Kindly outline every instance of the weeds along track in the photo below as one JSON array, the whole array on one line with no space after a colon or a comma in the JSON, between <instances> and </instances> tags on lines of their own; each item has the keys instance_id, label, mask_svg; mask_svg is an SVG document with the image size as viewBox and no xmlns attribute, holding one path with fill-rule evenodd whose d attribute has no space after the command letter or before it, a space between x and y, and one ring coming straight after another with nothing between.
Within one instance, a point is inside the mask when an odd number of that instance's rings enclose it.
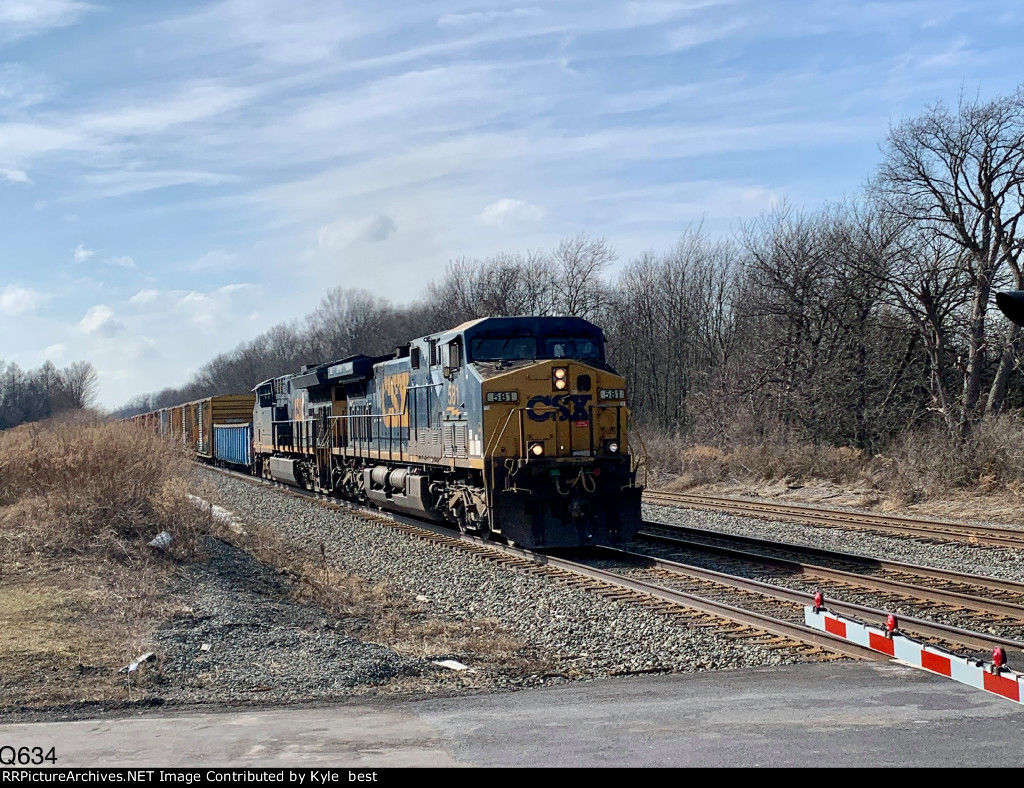
<instances>
[{"instance_id":1,"label":"weeds along track","mask_svg":"<svg viewBox=\"0 0 1024 788\"><path fill-rule=\"evenodd\" d=\"M481 539L421 520L352 504L286 485L220 469L212 469L253 484L275 489L283 494L317 500L322 504L380 524L406 536L430 543L444 549L455 550L515 571L539 576L568 588L581 589L613 601L639 606L656 613L674 618L689 627L713 630L721 638L756 645L796 656L802 661L819 661L846 658L879 659L879 654L809 628L789 615L779 619L772 610L780 606L777 599L755 604L740 605L738 596L731 602L718 595L687 591L667 586L657 577L646 580L603 569L586 557L593 551L563 551L560 555L533 552Z\"/></svg>"},{"instance_id":2,"label":"weeds along track","mask_svg":"<svg viewBox=\"0 0 1024 788\"><path fill-rule=\"evenodd\" d=\"M804 523L828 527L909 537L934 543L955 542L1024 549L1024 531L992 526L973 525L915 518L879 515L809 506L752 501L705 495L656 491L645 491L643 499L646 504L717 511L745 516Z\"/></svg>"}]
</instances>

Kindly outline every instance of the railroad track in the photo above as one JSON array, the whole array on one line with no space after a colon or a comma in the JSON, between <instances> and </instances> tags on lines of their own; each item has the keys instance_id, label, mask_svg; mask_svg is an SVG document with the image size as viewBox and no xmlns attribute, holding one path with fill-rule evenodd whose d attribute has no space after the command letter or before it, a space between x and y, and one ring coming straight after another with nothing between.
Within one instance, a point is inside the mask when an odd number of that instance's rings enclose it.
<instances>
[{"instance_id":1,"label":"railroad track","mask_svg":"<svg viewBox=\"0 0 1024 788\"><path fill-rule=\"evenodd\" d=\"M525 550L459 533L449 528L391 512L383 512L283 484L224 469L203 465L209 469L252 484L274 487L283 493L316 501L323 505L379 523L413 538L430 542L471 555L481 560L495 561L516 570L542 575L567 587L582 588L608 599L638 605L681 620L689 627L710 627L723 637L793 654L807 661L825 661L846 658L879 660L885 658L870 650L805 626L802 621L772 616L770 608L746 609L714 597L668 587L659 582L627 577L570 558Z\"/></svg>"},{"instance_id":2,"label":"railroad track","mask_svg":"<svg viewBox=\"0 0 1024 788\"><path fill-rule=\"evenodd\" d=\"M625 575L635 582L658 584L689 594L699 594L702 598L723 601L749 612L761 611L780 621L803 622L804 608L813 604L814 591L803 591L673 560L658 558L642 553L611 548L600 548L605 560L597 559L602 571ZM906 616L899 616L899 627L905 633L919 640L955 653L974 658L988 658L995 647L1002 646L1019 666L1024 666L1024 642L948 624ZM872 607L839 601L826 596L826 606L834 612L884 628L887 611Z\"/></svg>"},{"instance_id":3,"label":"railroad track","mask_svg":"<svg viewBox=\"0 0 1024 788\"><path fill-rule=\"evenodd\" d=\"M309 499L381 524L409 536L525 572L542 575L567 587L582 588L608 599L635 604L684 621L688 627L713 627L721 636L795 654L808 661L844 658L886 659L879 654L805 626L802 611L813 602L813 591L796 589L637 552L600 548L601 559L578 559L490 542L415 518L369 508L275 482L220 469L212 469L251 483L274 487L286 494ZM866 562L892 576L880 577L754 553L651 532L651 528L670 528L660 523L644 523L643 539L678 548L715 554L719 559L773 566L777 574L803 578L828 594L827 608L837 613L882 626L891 607L884 609L836 598L858 587L865 594L883 595L894 604L930 605L934 612L970 612L973 621L987 627L1010 627L1024 632L1024 585L811 548L679 527L679 531L778 550L792 550L853 564ZM1005 649L1013 661L1024 668L1024 642L1008 637L901 614L899 627L908 635L951 652L982 659L988 657L997 645ZM985 598L967 592L1002 594L1006 601Z\"/></svg>"},{"instance_id":4,"label":"railroad track","mask_svg":"<svg viewBox=\"0 0 1024 788\"><path fill-rule=\"evenodd\" d=\"M762 560L779 559L784 563L793 562L800 563L801 569L831 571L840 580L845 574L866 575L879 582L890 581L894 585L924 586L938 593L949 592L948 602L955 604L977 602L981 610L994 611L1004 602L1009 605L1007 615L1014 616L1024 609L1024 582L953 571L799 544L673 524L646 521L637 535L637 541L677 548L715 552L727 556L738 550L745 560ZM787 573L794 567L786 566Z\"/></svg>"},{"instance_id":5,"label":"railroad track","mask_svg":"<svg viewBox=\"0 0 1024 788\"><path fill-rule=\"evenodd\" d=\"M655 547L656 553L636 553L653 562L665 557L671 565L698 566L709 563L720 569L724 561L731 567L729 575L753 578L804 595L791 598L806 600L817 591L823 592L836 612L846 612L867 622L882 626L888 613L895 613L912 624L913 635L930 639L947 639L947 626L952 628L960 646L984 652L998 645L1014 653L1014 662L1024 668L1024 641L1024 583L948 571L820 549L686 528L680 530L697 533L694 539L672 535L664 525L652 532L650 524L640 532L638 544L649 543ZM978 638L966 634L978 632Z\"/></svg>"},{"instance_id":6,"label":"railroad track","mask_svg":"<svg viewBox=\"0 0 1024 788\"><path fill-rule=\"evenodd\" d=\"M685 493L672 493L661 491L644 491L643 501L648 504L726 512L731 514L871 532L910 537L931 542L954 542L1024 549L1024 531L1005 528L936 521L918 518L876 515L800 505L772 503Z\"/></svg>"}]
</instances>

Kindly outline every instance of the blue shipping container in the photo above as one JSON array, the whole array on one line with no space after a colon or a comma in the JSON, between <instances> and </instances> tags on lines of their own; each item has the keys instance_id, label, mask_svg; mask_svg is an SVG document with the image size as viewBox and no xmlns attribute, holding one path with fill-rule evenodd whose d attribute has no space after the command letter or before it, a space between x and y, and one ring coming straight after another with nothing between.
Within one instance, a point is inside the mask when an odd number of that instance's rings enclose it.
<instances>
[{"instance_id":1,"label":"blue shipping container","mask_svg":"<svg viewBox=\"0 0 1024 788\"><path fill-rule=\"evenodd\" d=\"M252 443L252 423L225 425L214 425L214 455L215 459L228 463L250 467L252 463L251 447Z\"/></svg>"}]
</instances>

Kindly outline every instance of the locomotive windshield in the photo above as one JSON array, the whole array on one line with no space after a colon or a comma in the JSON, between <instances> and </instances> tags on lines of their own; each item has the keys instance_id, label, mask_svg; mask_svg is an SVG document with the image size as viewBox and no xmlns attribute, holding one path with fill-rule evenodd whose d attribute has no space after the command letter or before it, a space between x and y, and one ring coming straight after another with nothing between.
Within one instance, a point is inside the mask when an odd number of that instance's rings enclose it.
<instances>
[{"instance_id":1,"label":"locomotive windshield","mask_svg":"<svg viewBox=\"0 0 1024 788\"><path fill-rule=\"evenodd\" d=\"M596 337L578 336L490 335L474 337L471 343L471 357L473 361L505 361L531 359L559 359L601 360L601 341Z\"/></svg>"},{"instance_id":2,"label":"locomotive windshield","mask_svg":"<svg viewBox=\"0 0 1024 788\"><path fill-rule=\"evenodd\" d=\"M598 341L589 337L557 337L557 338L544 338L544 347L546 351L542 358L587 359L600 360L600 346Z\"/></svg>"},{"instance_id":3,"label":"locomotive windshield","mask_svg":"<svg viewBox=\"0 0 1024 788\"><path fill-rule=\"evenodd\" d=\"M504 336L498 337L487 336L474 338L471 345L472 356L473 360L486 361L532 359L537 357L537 345L535 336Z\"/></svg>"}]
</instances>

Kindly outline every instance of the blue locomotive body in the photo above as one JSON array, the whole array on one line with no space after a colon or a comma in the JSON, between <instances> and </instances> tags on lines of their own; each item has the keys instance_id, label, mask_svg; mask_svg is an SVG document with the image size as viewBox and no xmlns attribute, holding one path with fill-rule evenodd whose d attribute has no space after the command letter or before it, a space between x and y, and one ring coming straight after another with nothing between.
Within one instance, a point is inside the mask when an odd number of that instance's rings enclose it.
<instances>
[{"instance_id":1,"label":"blue locomotive body","mask_svg":"<svg viewBox=\"0 0 1024 788\"><path fill-rule=\"evenodd\" d=\"M461 528L533 548L622 542L632 537L640 523L640 487L636 481L636 464L628 449L625 381L605 363L603 334L595 325L575 317L484 318L441 333L416 339L387 357L356 356L304 368L299 372L258 383L253 421L253 472L292 484L454 524Z\"/></svg>"}]
</instances>

